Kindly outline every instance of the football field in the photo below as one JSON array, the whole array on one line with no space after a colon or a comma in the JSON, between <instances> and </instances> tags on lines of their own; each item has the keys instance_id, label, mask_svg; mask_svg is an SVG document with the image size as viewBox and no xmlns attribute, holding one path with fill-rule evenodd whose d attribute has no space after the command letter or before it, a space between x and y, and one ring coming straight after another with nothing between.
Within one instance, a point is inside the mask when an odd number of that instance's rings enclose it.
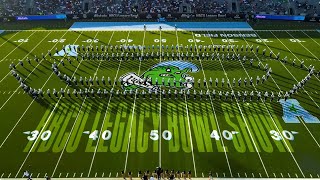
<instances>
[{"instance_id":1,"label":"football field","mask_svg":"<svg viewBox=\"0 0 320 180\"><path fill-rule=\"evenodd\" d=\"M320 172L320 78L318 74L320 67L320 34L317 30L241 31L103 31L29 30L27 31L4 31L0 36L0 157L1 161L0 178L16 177L20 178L27 169L33 173L33 177L42 177L46 175L54 177L121 177L121 171L132 172L134 177L138 177L138 171L153 170L159 166L166 170L192 171L192 177L207 177L210 170L214 177L319 178ZM135 85L122 85L119 79L128 78L131 74L143 79L152 77L150 86L158 88L158 96L154 93L149 97L148 87ZM43 90L44 96L36 99L22 89L16 78L12 76L9 67L12 63L16 64L16 71L29 87ZM93 79L93 84L80 83L69 86L53 72L52 65L55 61L62 76L65 74L70 77ZM307 76L310 64L314 66L315 70L309 81L285 102L282 96ZM80 54L84 54L82 47L90 47L89 54L109 54L110 60L102 59L80 58ZM256 83L256 78L266 75L265 66L272 68L271 76L263 82ZM187 83L187 87L190 91L190 98L179 82L182 78L185 83L187 78L194 78L194 83ZM83 91L88 88L89 95L83 97L73 94L74 89ZM59 93L56 98L52 93L52 89L70 91L70 96ZM91 96L92 89L95 93L99 90L108 90L108 94ZM231 100L231 95L225 100L225 94L234 90L237 99ZM129 89L138 90L139 94L130 94ZM256 95L259 90L263 97L258 101ZM254 100L250 101L250 91L255 93ZM243 99L245 90L249 94L245 102ZM266 91L270 94L267 100L263 100ZM120 45L132 48L127 50L120 49ZM111 53L118 54L119 58L111 58ZM249 85L249 78L253 76L253 84ZM219 49L208 48L221 44ZM122 94L124 89L128 89L126 96ZM276 97L270 101L272 91ZM103 76L106 81L105 86L101 80ZM51 98L46 94L50 88ZM279 91L282 99L277 101ZM223 95L221 100L219 94L220 90ZM39 62L33 60L36 55ZM31 63L27 63L27 58L31 59ZM237 85L241 77L241 86ZM147 94L143 98L143 89ZM238 91L242 95L238 100ZM157 78L159 85L154 85ZM125 57L120 58L122 51ZM244 78L248 81L245 87ZM78 59L72 53L78 54ZM229 79L231 85L226 84ZM116 94L118 89L121 95ZM127 52L129 57L125 58Z\"/></svg>"}]
</instances>

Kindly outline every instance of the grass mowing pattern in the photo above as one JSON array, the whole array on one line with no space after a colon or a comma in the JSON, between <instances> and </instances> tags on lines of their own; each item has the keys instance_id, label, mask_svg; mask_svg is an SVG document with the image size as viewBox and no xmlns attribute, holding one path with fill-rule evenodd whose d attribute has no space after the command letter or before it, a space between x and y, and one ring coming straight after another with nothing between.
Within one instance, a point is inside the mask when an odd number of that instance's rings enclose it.
<instances>
[{"instance_id":1,"label":"grass mowing pattern","mask_svg":"<svg viewBox=\"0 0 320 180\"><path fill-rule=\"evenodd\" d=\"M12 62L17 64L19 59L38 57L50 50L60 49L66 44L91 45L83 41L96 38L100 40L92 46L108 45L119 45L128 39L132 40L129 45L142 45L145 32L52 32L48 31L32 32L4 32L0 37L0 63L1 67L0 76L0 116L2 121L0 135L1 144L0 157L7 165L0 167L0 176L22 177L22 172L17 173L19 169L29 169L36 176L52 175L55 166L54 177L97 177L117 177L123 169L128 150L127 169L137 176L138 170L150 170L159 165L160 158L163 169L191 170L194 176L201 177L211 171L215 177L316 177L320 174L319 159L319 124L286 124L282 119L282 105L278 102L239 102L241 113L235 101L224 102L217 99L206 100L205 94L203 100L193 100L193 94L186 101L178 95L178 99L161 98L161 109L160 100L155 97L143 99L141 95L137 96L133 113L133 100L128 94L126 98L114 95L108 104L109 98L88 98L84 103L82 98L62 98L53 112L52 111L59 99L53 98L40 99L30 104L33 99L21 90L16 80L9 73L8 65ZM205 36L206 32L161 32L146 32L144 41L146 46L158 45L160 40L163 45L177 44L177 37L180 44L189 45L231 44L260 46L260 52L236 52L254 59L252 68L248 61L243 64L239 61L222 61L222 66L218 60L204 60L191 62L200 68L197 73L187 73L195 78L195 89L206 91L207 87L202 84L198 88L197 79L203 79L202 67L208 83L209 78L219 78L219 87L209 86L210 90L232 91L226 86L220 87L221 78L227 79L222 68L224 68L230 80L247 77L246 71L251 77L262 76L265 72L256 68L259 61L272 67L273 73L271 78L263 84L255 85L259 91L287 91L296 83L307 75L307 70L298 68L303 60L307 68L311 63L319 71L319 60L320 34L316 31L266 31L246 32L242 34L258 33L259 37L222 37L223 34L234 34L239 32L209 32L218 36L211 39ZM142 73L159 63L159 59L144 61L140 64L138 59L126 61L107 61L87 60L80 62L73 60L71 65L65 60L66 67L59 66L59 70L64 74L86 77L95 75L100 78L104 76L113 79L129 72ZM61 58L58 57L42 61L39 65L32 60L31 66L24 60L24 67L17 65L17 72L26 79L26 83L37 89L43 86L43 90L64 88L66 84L54 75L50 76L52 72L51 65L54 61L58 62ZM319 77L312 77L303 89L293 96L311 114L319 118ZM26 131L41 130L45 126L43 132L50 130L51 136L46 142L40 138L35 145L27 139ZM269 131L278 129L282 131L295 131L294 140L275 141ZM287 56L289 61L285 64L268 57L270 49L276 54L280 52L282 58ZM97 135L100 141L91 139L84 131L91 133L101 129ZM234 91L252 91L253 87L241 87L235 86ZM226 134L217 140L210 137L214 129L219 135ZM64 43L47 42L59 38L66 39ZM89 168L97 145L97 150L90 174ZM257 145L262 161L261 162L253 144ZM228 140L228 132L234 132L232 140ZM151 140L150 135L153 130L152 136L158 136L158 140ZM114 90L122 89L118 82ZM266 56L261 53L265 47L267 51ZM293 59L295 59L296 67L291 66ZM78 87L68 87L71 92ZM104 88L93 85L92 89ZM112 86L106 85L106 89L110 90ZM243 116L249 125L245 126ZM218 121L221 132L219 134L217 122ZM128 145L131 128L130 147ZM267 174L261 165L266 167ZM260 41L267 38L268 42ZM30 156L25 158L30 150ZM22 38L25 42L18 42ZM248 136L250 130L252 137ZM180 51L186 53L185 49ZM194 151L194 162L192 155ZM170 139L169 131L172 135Z\"/></svg>"}]
</instances>

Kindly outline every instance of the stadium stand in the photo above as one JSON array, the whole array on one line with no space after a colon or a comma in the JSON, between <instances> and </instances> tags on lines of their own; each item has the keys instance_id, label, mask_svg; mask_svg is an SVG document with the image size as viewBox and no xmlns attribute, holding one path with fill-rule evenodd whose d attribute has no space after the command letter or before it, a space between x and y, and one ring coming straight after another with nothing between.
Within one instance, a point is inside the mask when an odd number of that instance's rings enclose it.
<instances>
[{"instance_id":1,"label":"stadium stand","mask_svg":"<svg viewBox=\"0 0 320 180\"><path fill-rule=\"evenodd\" d=\"M101 14L116 13L121 14L144 13L168 13L166 12L175 13L221 13L238 12L249 13L272 14L276 14L283 15L287 14L294 15L310 15L317 16L320 12L320 5L318 0L257 0L242 0L238 1L228 0L161 0L105 0L107 1L99 0L71 0L69 1L57 0L2 0L0 10L0 16L12 16L26 14L34 14L38 15L64 13L67 14L77 14L90 13Z\"/></svg>"}]
</instances>

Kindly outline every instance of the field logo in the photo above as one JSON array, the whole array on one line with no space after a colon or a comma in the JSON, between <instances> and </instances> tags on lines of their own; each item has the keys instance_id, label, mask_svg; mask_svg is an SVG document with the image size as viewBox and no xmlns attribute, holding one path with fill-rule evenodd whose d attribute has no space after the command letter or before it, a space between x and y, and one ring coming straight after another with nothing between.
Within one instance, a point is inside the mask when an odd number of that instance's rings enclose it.
<instances>
[{"instance_id":1,"label":"field logo","mask_svg":"<svg viewBox=\"0 0 320 180\"><path fill-rule=\"evenodd\" d=\"M319 119L316 117L312 115L302 107L300 106L299 102L295 99L289 99L286 101L283 100L285 99L281 99L280 102L281 106L282 104L283 112L283 119L285 123L300 123L298 117L301 117L305 123L320 123Z\"/></svg>"},{"instance_id":2,"label":"field logo","mask_svg":"<svg viewBox=\"0 0 320 180\"><path fill-rule=\"evenodd\" d=\"M193 86L192 82L194 81L194 78L187 74L189 71L193 73L198 71L198 67L190 62L178 61L165 61L167 62L162 62L154 66L145 72L139 77L136 73L132 73L132 72L125 74L120 77L120 81L123 82L123 89L128 90L134 90L139 88L143 88L150 89L154 91L160 87L158 86L163 86L176 88L181 89L191 89Z\"/></svg>"},{"instance_id":3,"label":"field logo","mask_svg":"<svg viewBox=\"0 0 320 180\"><path fill-rule=\"evenodd\" d=\"M54 56L60 56L58 57L69 56L76 57L78 55L77 51L77 47L80 45L67 45L63 48L65 49L60 50L59 52L54 54Z\"/></svg>"}]
</instances>

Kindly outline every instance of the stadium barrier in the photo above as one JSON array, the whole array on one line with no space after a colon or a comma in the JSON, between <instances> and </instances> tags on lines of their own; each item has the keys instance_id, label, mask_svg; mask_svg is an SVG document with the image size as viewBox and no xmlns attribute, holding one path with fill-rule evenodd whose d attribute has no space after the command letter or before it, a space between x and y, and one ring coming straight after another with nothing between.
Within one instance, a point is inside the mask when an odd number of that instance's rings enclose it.
<instances>
[{"instance_id":1,"label":"stadium barrier","mask_svg":"<svg viewBox=\"0 0 320 180\"><path fill-rule=\"evenodd\" d=\"M243 19L245 18L245 14L239 13L217 14L210 14L202 13L204 14L188 13L149 13L129 14L99 14L89 13L87 14L70 14L66 15L68 19L75 19L73 20L82 19L103 19L122 18L143 19L155 19L155 20L159 19L159 17L167 19L179 19L183 18L190 19L211 18L226 18L239 19Z\"/></svg>"}]
</instances>

